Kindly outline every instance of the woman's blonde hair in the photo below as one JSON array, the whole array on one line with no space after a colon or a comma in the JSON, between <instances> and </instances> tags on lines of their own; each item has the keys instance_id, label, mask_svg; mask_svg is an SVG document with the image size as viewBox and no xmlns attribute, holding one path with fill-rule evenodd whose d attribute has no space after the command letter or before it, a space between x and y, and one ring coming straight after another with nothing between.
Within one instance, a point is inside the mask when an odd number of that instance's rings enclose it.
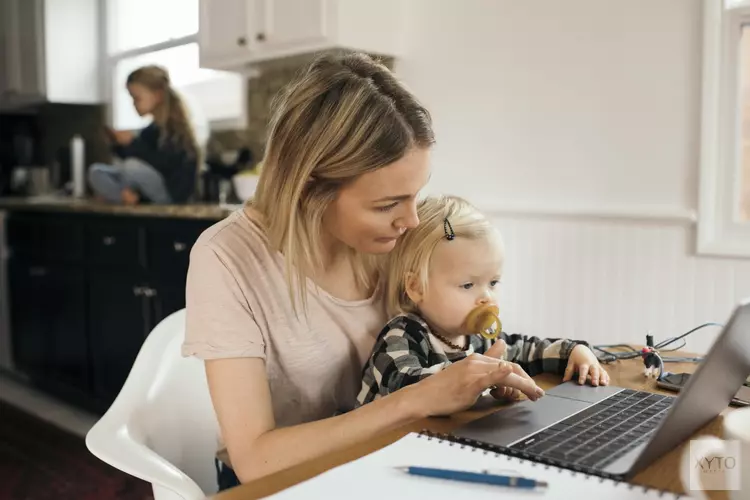
<instances>
[{"instance_id":1,"label":"woman's blonde hair","mask_svg":"<svg viewBox=\"0 0 750 500\"><path fill-rule=\"evenodd\" d=\"M290 295L294 306L298 294L305 308L304 281L324 266L321 237L323 215L341 188L362 175L388 165L400 159L413 147L427 148L435 142L429 113L386 67L364 54L348 54L343 56L327 55L318 58L276 98L258 186L251 205L262 214L270 248L282 252L285 260ZM356 278L360 286L372 290L376 283L376 260L373 256L353 255L356 265Z\"/></svg>"},{"instance_id":2,"label":"woman's blonde hair","mask_svg":"<svg viewBox=\"0 0 750 500\"><path fill-rule=\"evenodd\" d=\"M160 141L160 146L170 143L178 146L187 151L189 156L197 157L199 153L194 131L189 120L189 115L181 97L171 86L169 75L166 69L155 65L151 65L138 68L129 74L126 81L127 85L138 84L154 92L161 92L163 97L152 113L154 122L159 126L161 132Z\"/></svg>"},{"instance_id":3,"label":"woman's blonde hair","mask_svg":"<svg viewBox=\"0 0 750 500\"><path fill-rule=\"evenodd\" d=\"M417 227L406 232L399 240L388 256L386 263L387 274L385 288L387 313L391 317L401 314L417 312L417 306L409 297L406 289L408 280L415 279L423 291L427 287L431 261L434 250L440 244L450 244L450 238L461 238L476 239L485 238L491 235L498 236L496 229L475 207L462 198L454 196L438 196L425 198L418 205L417 211L420 222Z\"/></svg>"}]
</instances>

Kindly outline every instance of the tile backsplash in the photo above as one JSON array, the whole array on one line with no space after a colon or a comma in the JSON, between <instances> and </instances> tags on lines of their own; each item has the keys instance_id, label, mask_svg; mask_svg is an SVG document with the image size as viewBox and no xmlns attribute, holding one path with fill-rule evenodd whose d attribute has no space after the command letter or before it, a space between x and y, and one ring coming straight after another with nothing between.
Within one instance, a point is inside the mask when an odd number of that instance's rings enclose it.
<instances>
[{"instance_id":1,"label":"tile backsplash","mask_svg":"<svg viewBox=\"0 0 750 500\"><path fill-rule=\"evenodd\" d=\"M266 62L259 66L259 75L248 80L247 85L247 128L242 130L228 130L216 131L212 133L209 142L209 152L218 153L229 150L234 150L247 146L252 151L255 163L262 159L266 138L266 134L271 112L271 105L275 96L288 84L315 58L317 54L310 54ZM390 69L393 69L393 58L378 57L378 59Z\"/></svg>"}]
</instances>

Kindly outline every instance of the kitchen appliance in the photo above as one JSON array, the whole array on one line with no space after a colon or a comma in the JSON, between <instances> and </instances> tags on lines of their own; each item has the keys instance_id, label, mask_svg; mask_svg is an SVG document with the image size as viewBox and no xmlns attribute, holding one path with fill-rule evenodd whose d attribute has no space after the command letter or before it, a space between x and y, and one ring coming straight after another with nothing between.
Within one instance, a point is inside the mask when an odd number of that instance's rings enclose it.
<instances>
[{"instance_id":1,"label":"kitchen appliance","mask_svg":"<svg viewBox=\"0 0 750 500\"><path fill-rule=\"evenodd\" d=\"M32 175L37 186L43 184L42 173L32 174L30 169L39 167L44 165L40 147L40 134L36 116L23 115L13 116L0 116L0 196L27 196L32 190Z\"/></svg>"},{"instance_id":2,"label":"kitchen appliance","mask_svg":"<svg viewBox=\"0 0 750 500\"><path fill-rule=\"evenodd\" d=\"M239 201L233 188L232 178L241 170L248 168L248 165L252 164L253 158L252 152L247 148L243 148L239 151L235 160L231 163L217 156L209 156L206 160L206 169L201 175L201 200L205 202L232 203Z\"/></svg>"}]
</instances>

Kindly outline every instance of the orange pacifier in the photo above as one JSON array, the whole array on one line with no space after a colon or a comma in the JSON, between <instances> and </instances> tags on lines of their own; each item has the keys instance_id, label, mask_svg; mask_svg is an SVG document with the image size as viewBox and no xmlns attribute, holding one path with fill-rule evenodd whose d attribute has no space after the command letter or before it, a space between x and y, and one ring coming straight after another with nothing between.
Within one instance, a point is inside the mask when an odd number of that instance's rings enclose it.
<instances>
[{"instance_id":1,"label":"orange pacifier","mask_svg":"<svg viewBox=\"0 0 750 500\"><path fill-rule=\"evenodd\" d=\"M472 333L478 333L487 339L491 340L496 338L502 332L502 323L499 317L499 309L496 305L485 304L474 308L467 316L464 323L467 332Z\"/></svg>"}]
</instances>

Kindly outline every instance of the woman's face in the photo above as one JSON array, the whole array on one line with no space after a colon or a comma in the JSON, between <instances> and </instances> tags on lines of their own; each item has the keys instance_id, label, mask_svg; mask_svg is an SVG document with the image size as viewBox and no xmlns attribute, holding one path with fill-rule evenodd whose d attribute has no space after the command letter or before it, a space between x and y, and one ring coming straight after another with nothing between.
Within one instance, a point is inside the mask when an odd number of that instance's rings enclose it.
<instances>
[{"instance_id":1,"label":"woman's face","mask_svg":"<svg viewBox=\"0 0 750 500\"><path fill-rule=\"evenodd\" d=\"M416 211L417 195L426 184L430 176L429 149L414 148L396 162L372 172L364 174L340 190L336 199L328 208L323 220L324 227L330 236L359 252L373 254L387 253L393 249L398 238L408 229L416 227L419 222Z\"/></svg>"},{"instance_id":2,"label":"woman's face","mask_svg":"<svg viewBox=\"0 0 750 500\"><path fill-rule=\"evenodd\" d=\"M161 92L152 90L138 83L132 83L127 85L127 89L133 100L133 105L140 116L144 116L152 113L161 100Z\"/></svg>"}]
</instances>

